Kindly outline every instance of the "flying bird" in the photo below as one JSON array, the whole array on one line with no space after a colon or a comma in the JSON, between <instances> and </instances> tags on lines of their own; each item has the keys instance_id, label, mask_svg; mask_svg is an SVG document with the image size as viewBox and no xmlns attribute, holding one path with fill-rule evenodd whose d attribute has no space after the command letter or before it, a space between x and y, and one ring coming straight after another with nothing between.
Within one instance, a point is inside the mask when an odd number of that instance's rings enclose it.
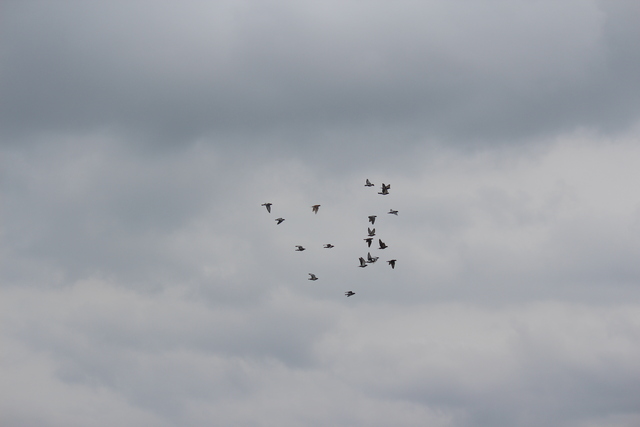
<instances>
[{"instance_id":1,"label":"flying bird","mask_svg":"<svg viewBox=\"0 0 640 427\"><path fill-rule=\"evenodd\" d=\"M363 257L360 257L359 259L360 263L361 264L358 266L363 268L367 266L367 264Z\"/></svg>"},{"instance_id":2,"label":"flying bird","mask_svg":"<svg viewBox=\"0 0 640 427\"><path fill-rule=\"evenodd\" d=\"M374 224L377 216L375 215L370 215L372 216L368 216L369 222L371 222L372 226Z\"/></svg>"},{"instance_id":3,"label":"flying bird","mask_svg":"<svg viewBox=\"0 0 640 427\"><path fill-rule=\"evenodd\" d=\"M388 195L389 193L388 191L391 187L391 185L385 185L383 182L382 185L382 191L377 194Z\"/></svg>"},{"instance_id":4,"label":"flying bird","mask_svg":"<svg viewBox=\"0 0 640 427\"><path fill-rule=\"evenodd\" d=\"M370 246L371 248L372 240L374 239L370 238L366 238L364 239L367 243L369 248Z\"/></svg>"},{"instance_id":5,"label":"flying bird","mask_svg":"<svg viewBox=\"0 0 640 427\"><path fill-rule=\"evenodd\" d=\"M350 291L346 291L348 292L345 292L345 294L348 298L349 297L353 295L355 295L355 292Z\"/></svg>"},{"instance_id":6,"label":"flying bird","mask_svg":"<svg viewBox=\"0 0 640 427\"><path fill-rule=\"evenodd\" d=\"M371 229L372 228L368 228L368 236L371 237L375 236L375 228Z\"/></svg>"},{"instance_id":7,"label":"flying bird","mask_svg":"<svg viewBox=\"0 0 640 427\"><path fill-rule=\"evenodd\" d=\"M304 248L304 247L300 245L296 245L296 247L295 251L303 251L307 248Z\"/></svg>"},{"instance_id":8,"label":"flying bird","mask_svg":"<svg viewBox=\"0 0 640 427\"><path fill-rule=\"evenodd\" d=\"M379 241L379 249L384 249L388 247L380 238Z\"/></svg>"},{"instance_id":9,"label":"flying bird","mask_svg":"<svg viewBox=\"0 0 640 427\"><path fill-rule=\"evenodd\" d=\"M371 187L375 185L369 181L371 180L367 179L366 180L365 186L367 187Z\"/></svg>"},{"instance_id":10,"label":"flying bird","mask_svg":"<svg viewBox=\"0 0 640 427\"><path fill-rule=\"evenodd\" d=\"M387 261L392 268L393 270L395 267L396 259L392 259L392 260Z\"/></svg>"},{"instance_id":11,"label":"flying bird","mask_svg":"<svg viewBox=\"0 0 640 427\"><path fill-rule=\"evenodd\" d=\"M380 258L378 257L372 257L370 253L371 252L368 252L368 256L367 263L374 263Z\"/></svg>"},{"instance_id":12,"label":"flying bird","mask_svg":"<svg viewBox=\"0 0 640 427\"><path fill-rule=\"evenodd\" d=\"M335 246L331 244L326 244L325 243L324 248L332 248Z\"/></svg>"},{"instance_id":13,"label":"flying bird","mask_svg":"<svg viewBox=\"0 0 640 427\"><path fill-rule=\"evenodd\" d=\"M312 207L312 211L316 214L318 213L319 207L322 205L316 204L318 205L313 205Z\"/></svg>"},{"instance_id":14,"label":"flying bird","mask_svg":"<svg viewBox=\"0 0 640 427\"><path fill-rule=\"evenodd\" d=\"M307 273L311 276L307 279L313 281L318 280L317 276L315 274L309 273Z\"/></svg>"},{"instance_id":15,"label":"flying bird","mask_svg":"<svg viewBox=\"0 0 640 427\"><path fill-rule=\"evenodd\" d=\"M274 220L277 222L277 226L278 225L280 224L286 219L282 218L278 218Z\"/></svg>"},{"instance_id":16,"label":"flying bird","mask_svg":"<svg viewBox=\"0 0 640 427\"><path fill-rule=\"evenodd\" d=\"M387 213L389 214L393 214L397 216L398 215L398 211L397 210L389 209L391 210Z\"/></svg>"},{"instance_id":17,"label":"flying bird","mask_svg":"<svg viewBox=\"0 0 640 427\"><path fill-rule=\"evenodd\" d=\"M260 206L265 206L268 212L271 213L271 209L272 203L264 203Z\"/></svg>"}]
</instances>

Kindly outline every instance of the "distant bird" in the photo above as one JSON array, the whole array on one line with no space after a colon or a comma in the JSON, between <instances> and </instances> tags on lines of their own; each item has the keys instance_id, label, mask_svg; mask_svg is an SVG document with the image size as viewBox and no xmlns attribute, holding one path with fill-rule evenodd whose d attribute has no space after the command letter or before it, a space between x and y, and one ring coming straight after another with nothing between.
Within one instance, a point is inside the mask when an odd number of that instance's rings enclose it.
<instances>
[{"instance_id":1,"label":"distant bird","mask_svg":"<svg viewBox=\"0 0 640 427\"><path fill-rule=\"evenodd\" d=\"M368 256L367 263L374 263L380 258L378 257L372 257L369 251Z\"/></svg>"},{"instance_id":2,"label":"distant bird","mask_svg":"<svg viewBox=\"0 0 640 427\"><path fill-rule=\"evenodd\" d=\"M309 273L307 273L311 276L309 277L311 278L307 279L313 281L318 280L318 279L315 274Z\"/></svg>"},{"instance_id":3,"label":"distant bird","mask_svg":"<svg viewBox=\"0 0 640 427\"><path fill-rule=\"evenodd\" d=\"M303 251L307 248L304 248L304 247L300 245L296 245L296 247L295 251Z\"/></svg>"},{"instance_id":4,"label":"distant bird","mask_svg":"<svg viewBox=\"0 0 640 427\"><path fill-rule=\"evenodd\" d=\"M371 180L367 179L366 180L365 186L367 187L371 187L375 185L369 181Z\"/></svg>"},{"instance_id":5,"label":"distant bird","mask_svg":"<svg viewBox=\"0 0 640 427\"><path fill-rule=\"evenodd\" d=\"M350 291L346 291L348 292L345 292L345 294L348 298L349 297L353 295L355 295L355 292Z\"/></svg>"},{"instance_id":6,"label":"distant bird","mask_svg":"<svg viewBox=\"0 0 640 427\"><path fill-rule=\"evenodd\" d=\"M375 215L370 215L372 216L368 216L369 222L371 222L372 226L374 224L377 216Z\"/></svg>"},{"instance_id":7,"label":"distant bird","mask_svg":"<svg viewBox=\"0 0 640 427\"><path fill-rule=\"evenodd\" d=\"M365 238L364 240L367 242L369 248L370 247L371 247L372 242L373 238Z\"/></svg>"},{"instance_id":8,"label":"distant bird","mask_svg":"<svg viewBox=\"0 0 640 427\"><path fill-rule=\"evenodd\" d=\"M367 264L364 258L362 257L359 258L360 263L359 267L362 267L363 268L367 266Z\"/></svg>"},{"instance_id":9,"label":"distant bird","mask_svg":"<svg viewBox=\"0 0 640 427\"><path fill-rule=\"evenodd\" d=\"M379 241L379 249L384 249L388 247L380 238Z\"/></svg>"},{"instance_id":10,"label":"distant bird","mask_svg":"<svg viewBox=\"0 0 640 427\"><path fill-rule=\"evenodd\" d=\"M331 244L326 244L325 243L324 248L332 248L335 246Z\"/></svg>"},{"instance_id":11,"label":"distant bird","mask_svg":"<svg viewBox=\"0 0 640 427\"><path fill-rule=\"evenodd\" d=\"M280 224L286 219L282 218L278 218L274 220L277 222L277 226L278 225Z\"/></svg>"},{"instance_id":12,"label":"distant bird","mask_svg":"<svg viewBox=\"0 0 640 427\"><path fill-rule=\"evenodd\" d=\"M377 194L388 195L389 193L388 191L391 187L391 185L385 185L383 182L382 185L382 191Z\"/></svg>"},{"instance_id":13,"label":"distant bird","mask_svg":"<svg viewBox=\"0 0 640 427\"><path fill-rule=\"evenodd\" d=\"M371 237L375 236L375 228L371 229L372 228L368 228L368 236Z\"/></svg>"},{"instance_id":14,"label":"distant bird","mask_svg":"<svg viewBox=\"0 0 640 427\"><path fill-rule=\"evenodd\" d=\"M271 209L272 203L263 203L262 206L265 206L268 212L271 213Z\"/></svg>"},{"instance_id":15,"label":"distant bird","mask_svg":"<svg viewBox=\"0 0 640 427\"><path fill-rule=\"evenodd\" d=\"M387 213L389 214L393 214L397 216L398 215L398 211L397 210L389 209L391 210Z\"/></svg>"},{"instance_id":16,"label":"distant bird","mask_svg":"<svg viewBox=\"0 0 640 427\"><path fill-rule=\"evenodd\" d=\"M316 204L318 205L313 205L312 207L312 211L316 214L318 213L319 207L322 205Z\"/></svg>"},{"instance_id":17,"label":"distant bird","mask_svg":"<svg viewBox=\"0 0 640 427\"><path fill-rule=\"evenodd\" d=\"M393 270L395 267L396 259L392 259L392 260L387 261L392 268Z\"/></svg>"}]
</instances>

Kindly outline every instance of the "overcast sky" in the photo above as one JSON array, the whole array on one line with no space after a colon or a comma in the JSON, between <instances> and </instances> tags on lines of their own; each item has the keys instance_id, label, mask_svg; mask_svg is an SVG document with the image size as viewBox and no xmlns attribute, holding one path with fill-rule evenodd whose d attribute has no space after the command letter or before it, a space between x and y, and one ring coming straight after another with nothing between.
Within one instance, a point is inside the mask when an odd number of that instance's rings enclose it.
<instances>
[{"instance_id":1,"label":"overcast sky","mask_svg":"<svg viewBox=\"0 0 640 427\"><path fill-rule=\"evenodd\" d=\"M320 1L8 1L0 5L0 421L3 427L228 426L637 427L640 423L640 220L640 3L635 0ZM368 251L380 261L357 268ZM367 227L376 228L374 245L366 247ZM390 195L379 195L381 183L391 184ZM378 249L378 237L390 247ZM271 214L261 204L273 202Z\"/></svg>"}]
</instances>

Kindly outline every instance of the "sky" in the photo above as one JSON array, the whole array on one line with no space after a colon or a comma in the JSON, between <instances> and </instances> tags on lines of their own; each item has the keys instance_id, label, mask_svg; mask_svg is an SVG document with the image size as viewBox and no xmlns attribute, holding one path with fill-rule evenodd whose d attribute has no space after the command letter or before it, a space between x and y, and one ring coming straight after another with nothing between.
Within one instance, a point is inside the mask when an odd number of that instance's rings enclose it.
<instances>
[{"instance_id":1,"label":"sky","mask_svg":"<svg viewBox=\"0 0 640 427\"><path fill-rule=\"evenodd\" d=\"M206 426L637 427L640 423L640 140L640 26L640 3L634 0L489 0L307 1L7 1L0 4L0 423L3 427ZM364 243L369 226L389 248ZM366 253L381 257L377 263L357 268ZM388 195L379 195L381 183L392 185Z\"/></svg>"}]
</instances>

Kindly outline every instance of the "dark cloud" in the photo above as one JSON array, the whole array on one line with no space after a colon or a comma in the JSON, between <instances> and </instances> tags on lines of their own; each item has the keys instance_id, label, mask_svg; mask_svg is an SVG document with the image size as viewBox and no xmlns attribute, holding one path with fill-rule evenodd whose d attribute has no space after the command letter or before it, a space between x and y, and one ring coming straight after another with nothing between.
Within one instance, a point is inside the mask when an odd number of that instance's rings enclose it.
<instances>
[{"instance_id":1,"label":"dark cloud","mask_svg":"<svg viewBox=\"0 0 640 427\"><path fill-rule=\"evenodd\" d=\"M222 141L239 134L259 144L265 135L324 135L328 132L360 133L371 127L394 127L419 137L464 142L513 141L584 126L610 132L625 128L637 119L639 97L634 82L640 63L631 41L637 38L633 3L553 2L521 3L516 6L508 2L478 3L463 11L442 2L418 3L334 3L328 6L280 2L192 4L154 7L145 2L97 4L31 2L6 4L3 21L2 125L5 141L25 137L32 132L111 129L142 135L155 142L183 143L210 134Z\"/></svg>"}]
</instances>

